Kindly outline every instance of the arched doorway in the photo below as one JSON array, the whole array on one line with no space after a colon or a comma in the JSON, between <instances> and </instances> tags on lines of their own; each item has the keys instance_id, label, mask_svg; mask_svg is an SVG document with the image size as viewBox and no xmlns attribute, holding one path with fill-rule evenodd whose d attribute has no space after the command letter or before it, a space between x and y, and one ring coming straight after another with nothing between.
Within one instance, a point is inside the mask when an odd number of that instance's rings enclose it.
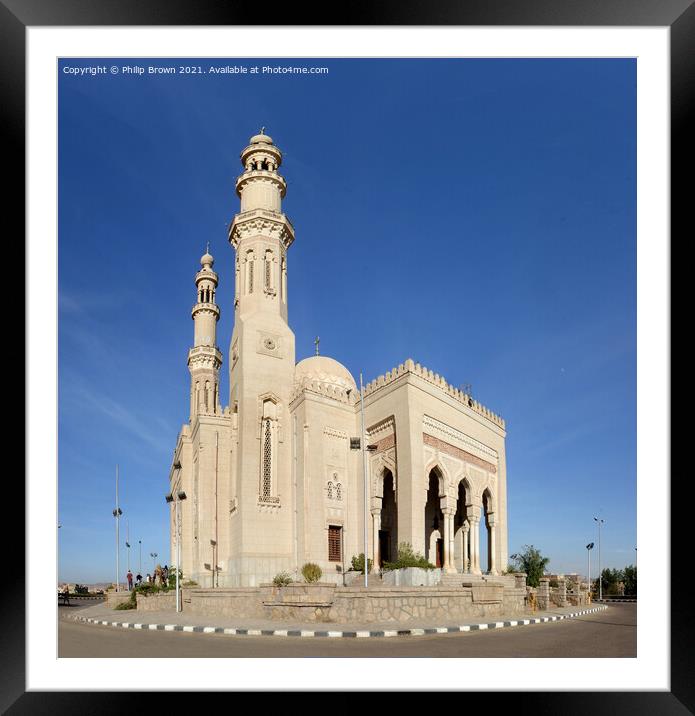
<instances>
[{"instance_id":1,"label":"arched doorway","mask_svg":"<svg viewBox=\"0 0 695 716\"><path fill-rule=\"evenodd\" d=\"M470 500L470 488L465 478L460 481L458 486L457 507L454 519L454 563L457 571L462 573L470 571L470 554L469 525L467 519L467 513L466 506Z\"/></svg>"},{"instance_id":2,"label":"arched doorway","mask_svg":"<svg viewBox=\"0 0 695 716\"><path fill-rule=\"evenodd\" d=\"M439 470L435 467L430 471L426 505L425 506L425 544L427 551L426 557L430 563L438 567L444 567L444 546L442 536L444 532L444 517L440 503L440 485L443 478Z\"/></svg>"},{"instance_id":3,"label":"arched doorway","mask_svg":"<svg viewBox=\"0 0 695 716\"><path fill-rule=\"evenodd\" d=\"M385 467L383 475L383 493L379 534L379 557L380 567L385 562L391 562L397 559L398 536L397 533L397 511L396 502L395 483L392 471Z\"/></svg>"}]
</instances>

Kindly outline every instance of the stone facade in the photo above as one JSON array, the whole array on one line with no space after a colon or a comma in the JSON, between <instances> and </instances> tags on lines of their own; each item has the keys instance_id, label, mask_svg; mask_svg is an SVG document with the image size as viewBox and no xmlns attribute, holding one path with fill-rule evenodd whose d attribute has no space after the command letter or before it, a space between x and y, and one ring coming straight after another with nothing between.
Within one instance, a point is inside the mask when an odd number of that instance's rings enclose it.
<instances>
[{"instance_id":1,"label":"stone facade","mask_svg":"<svg viewBox=\"0 0 695 716\"><path fill-rule=\"evenodd\" d=\"M281 209L287 183L279 173L283 154L263 131L240 153L244 170L235 183L242 208L230 224L229 241L235 252L233 301L234 327L227 357L230 380L229 404L221 406L218 374L225 357L217 345L216 330L222 311L217 299L219 281L212 256L206 251L195 279L194 342L187 359L190 373L189 420L180 430L169 474L172 565L180 564L185 577L207 587L254 587L271 580L283 570L297 577L306 561L320 565L324 581L341 584L352 557L363 552L364 517L367 513L368 554L377 566L396 559L398 543L407 542L445 574L498 574L508 566L505 431L504 420L438 374L409 359L359 389L352 374L336 360L317 354L296 362L294 335L288 324L288 251L295 239L294 227ZM364 503L363 451L369 445L367 464L368 498ZM361 436L363 406L366 432L361 449L351 449L351 439ZM487 534L487 554L481 554L482 531Z\"/></svg>"}]
</instances>

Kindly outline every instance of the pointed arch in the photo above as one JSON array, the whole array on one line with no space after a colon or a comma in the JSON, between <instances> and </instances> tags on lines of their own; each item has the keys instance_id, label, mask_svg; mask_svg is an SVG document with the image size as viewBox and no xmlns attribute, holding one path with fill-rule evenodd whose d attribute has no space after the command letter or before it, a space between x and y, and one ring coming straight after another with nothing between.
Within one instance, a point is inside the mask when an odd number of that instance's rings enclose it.
<instances>
[{"instance_id":1,"label":"pointed arch","mask_svg":"<svg viewBox=\"0 0 695 716\"><path fill-rule=\"evenodd\" d=\"M443 497L447 495L447 489L450 484L450 478L448 472L439 460L435 458L429 462L425 469L425 489L429 490L430 479L433 473L438 478L439 492L439 497Z\"/></svg>"}]
</instances>

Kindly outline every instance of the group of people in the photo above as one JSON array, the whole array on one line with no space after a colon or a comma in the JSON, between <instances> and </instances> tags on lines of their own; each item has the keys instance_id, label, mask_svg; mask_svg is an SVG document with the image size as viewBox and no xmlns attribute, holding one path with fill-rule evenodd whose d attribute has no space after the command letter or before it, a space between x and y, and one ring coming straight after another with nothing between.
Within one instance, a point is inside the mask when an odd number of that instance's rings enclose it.
<instances>
[{"instance_id":1,"label":"group of people","mask_svg":"<svg viewBox=\"0 0 695 716\"><path fill-rule=\"evenodd\" d=\"M156 586L167 586L169 577L169 567L165 564L163 568L158 564L154 571L154 577L148 573L147 574L144 581L148 584L153 584ZM134 578L132 573L129 569L126 576L129 591L133 590ZM144 580L142 576L139 572L135 578L135 582L136 586L140 586Z\"/></svg>"}]
</instances>

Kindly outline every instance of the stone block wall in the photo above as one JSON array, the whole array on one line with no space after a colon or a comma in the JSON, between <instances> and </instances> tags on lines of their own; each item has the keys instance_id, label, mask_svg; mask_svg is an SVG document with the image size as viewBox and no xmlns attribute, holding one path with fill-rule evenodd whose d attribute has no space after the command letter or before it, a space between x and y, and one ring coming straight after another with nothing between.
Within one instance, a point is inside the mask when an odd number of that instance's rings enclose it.
<instances>
[{"instance_id":1,"label":"stone block wall","mask_svg":"<svg viewBox=\"0 0 695 716\"><path fill-rule=\"evenodd\" d=\"M418 568L404 568L402 569L385 571L382 576L382 584L386 586L435 586L441 582L442 572L440 568L429 570Z\"/></svg>"},{"instance_id":2,"label":"stone block wall","mask_svg":"<svg viewBox=\"0 0 695 716\"><path fill-rule=\"evenodd\" d=\"M443 624L474 619L494 619L498 617L519 614L525 611L526 588L510 588L502 584L475 584L471 586L454 588L441 586L401 587L383 585L364 587L341 587L325 584L302 584L279 587L268 585L251 588L182 588L182 608L188 613L209 617L219 616L324 622L363 623L385 622L406 623L412 620L438 620ZM155 602L142 602L149 605Z\"/></svg>"},{"instance_id":3,"label":"stone block wall","mask_svg":"<svg viewBox=\"0 0 695 716\"><path fill-rule=\"evenodd\" d=\"M137 593L136 599L137 605L137 609L140 611L174 610L176 606L176 596L175 591L164 593L157 593L149 595L145 595L141 593Z\"/></svg>"},{"instance_id":4,"label":"stone block wall","mask_svg":"<svg viewBox=\"0 0 695 716\"><path fill-rule=\"evenodd\" d=\"M129 600L131 593L125 590L120 592L112 591L107 591L105 594L105 604L108 608L113 609L118 605Z\"/></svg>"},{"instance_id":5,"label":"stone block wall","mask_svg":"<svg viewBox=\"0 0 695 716\"><path fill-rule=\"evenodd\" d=\"M524 609L525 590L499 590L499 601L475 601L473 597L473 588L413 587L404 588L394 587L383 587L378 589L351 588L336 591L335 598L329 616L331 621L367 623L374 622L392 622L401 623L416 619L436 619L446 622L477 618L493 618L498 616L521 613Z\"/></svg>"}]
</instances>

